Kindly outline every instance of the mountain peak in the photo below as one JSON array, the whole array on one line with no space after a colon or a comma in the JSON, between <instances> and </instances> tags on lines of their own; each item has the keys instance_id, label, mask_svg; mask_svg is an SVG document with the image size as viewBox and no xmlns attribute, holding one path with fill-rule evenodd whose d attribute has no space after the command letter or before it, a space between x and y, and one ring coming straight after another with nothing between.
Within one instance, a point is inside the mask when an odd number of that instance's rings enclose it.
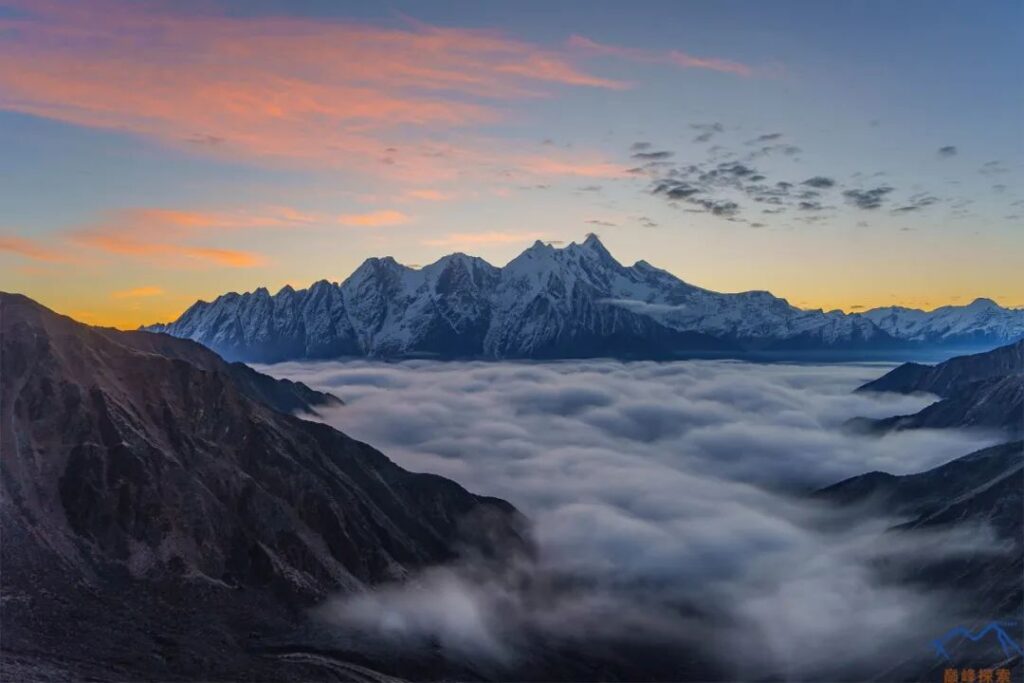
<instances>
[{"instance_id":1,"label":"mountain peak","mask_svg":"<svg viewBox=\"0 0 1024 683\"><path fill-rule=\"evenodd\" d=\"M552 243L543 241L538 239L528 248L523 251L521 255L543 255L554 254L559 252L574 253L580 252L597 254L604 258L613 258L596 234L589 232L582 243L573 242L562 248L555 247Z\"/></svg>"},{"instance_id":2,"label":"mountain peak","mask_svg":"<svg viewBox=\"0 0 1024 683\"><path fill-rule=\"evenodd\" d=\"M466 264L475 262L482 259L468 255L462 252L455 252L438 258L434 263L426 265L424 269L436 267L445 267L454 264Z\"/></svg>"},{"instance_id":3,"label":"mountain peak","mask_svg":"<svg viewBox=\"0 0 1024 683\"><path fill-rule=\"evenodd\" d=\"M931 312L905 309L874 309L849 316L841 311L803 310L764 290L725 294L697 287L642 260L627 268L609 252L596 233L562 247L538 240L500 268L478 257L454 252L414 271L389 257L367 259L341 285L323 283L263 306L262 294L251 300L232 293L209 305L196 304L176 322L153 329L198 340L234 359L268 361L348 355L401 356L421 353L471 357L576 357L580 355L671 356L681 351L759 348L766 344L777 350L890 348L905 346L1000 343L1024 337L1024 311L1002 309L989 299L979 299L967 306L947 306ZM667 351L658 344L676 345Z\"/></svg>"},{"instance_id":4,"label":"mountain peak","mask_svg":"<svg viewBox=\"0 0 1024 683\"><path fill-rule=\"evenodd\" d=\"M536 261L550 261L553 256L558 250L550 244L537 239L531 246L523 251L508 263L506 267L510 266L514 269L521 266L526 263L532 263Z\"/></svg>"},{"instance_id":5,"label":"mountain peak","mask_svg":"<svg viewBox=\"0 0 1024 683\"><path fill-rule=\"evenodd\" d=\"M604 259L614 259L602 242L596 233L591 232L587 234L585 239L580 247L598 255Z\"/></svg>"},{"instance_id":6,"label":"mountain peak","mask_svg":"<svg viewBox=\"0 0 1024 683\"><path fill-rule=\"evenodd\" d=\"M442 257L436 261L423 267L421 271L429 277L435 277L455 271L460 271L468 274L472 277L474 273L496 274L500 270L481 258L460 252L456 252Z\"/></svg>"},{"instance_id":7,"label":"mountain peak","mask_svg":"<svg viewBox=\"0 0 1024 683\"><path fill-rule=\"evenodd\" d=\"M385 256L383 257L370 257L364 260L362 264L354 271L351 277L360 274L364 274L380 271L393 272L409 268L399 263L392 256Z\"/></svg>"}]
</instances>

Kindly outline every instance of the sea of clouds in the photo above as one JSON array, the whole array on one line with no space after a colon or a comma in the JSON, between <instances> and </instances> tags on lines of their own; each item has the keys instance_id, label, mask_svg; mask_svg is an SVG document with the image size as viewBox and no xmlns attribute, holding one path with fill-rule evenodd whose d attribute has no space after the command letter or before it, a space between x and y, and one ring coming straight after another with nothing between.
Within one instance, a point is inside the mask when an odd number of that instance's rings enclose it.
<instances>
[{"instance_id":1,"label":"sea of clouds","mask_svg":"<svg viewBox=\"0 0 1024 683\"><path fill-rule=\"evenodd\" d=\"M474 492L507 498L531 520L539 550L537 561L514 576L491 576L464 565L433 569L405 583L331 601L320 613L333 623L390 638L437 643L451 656L506 664L525 654L530 637L592 643L634 639L704 652L736 676L822 677L859 670L872 672L926 649L931 630L954 617L958 605L921 589L880 581L877 564L979 551L988 545L984 529L932 537L885 534L896 520L838 512L808 498L809 491L873 469L899 474L922 471L996 442L996 436L964 431L912 431L877 438L846 432L841 425L855 416L879 417L917 412L935 397L855 394L852 389L889 369L875 364L815 365L703 361L659 363L596 360L542 363L408 361L400 363L350 362L284 363L259 369L335 393L347 403L319 417L350 435L374 445L405 468L448 476Z\"/></svg>"}]
</instances>

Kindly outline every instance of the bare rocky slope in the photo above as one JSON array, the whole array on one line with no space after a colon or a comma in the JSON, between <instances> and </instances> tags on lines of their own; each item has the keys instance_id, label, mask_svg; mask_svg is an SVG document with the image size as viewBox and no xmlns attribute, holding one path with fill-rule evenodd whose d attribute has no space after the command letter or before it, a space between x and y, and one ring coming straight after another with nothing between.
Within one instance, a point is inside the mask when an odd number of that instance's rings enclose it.
<instances>
[{"instance_id":1,"label":"bare rocky slope","mask_svg":"<svg viewBox=\"0 0 1024 683\"><path fill-rule=\"evenodd\" d=\"M0 294L0 396L2 619L2 666L9 680L46 678L123 680L197 678L206 680L330 678L319 664L260 655L260 639L294 629L304 621L304 610L336 591L354 591L468 554L493 562L531 553L523 518L505 501L473 495L449 479L405 471L373 448L320 423L306 421L281 411L310 410L338 400L299 384L278 381L224 361L198 344L166 336L91 328L61 316L20 295Z\"/></svg>"},{"instance_id":2,"label":"bare rocky slope","mask_svg":"<svg viewBox=\"0 0 1024 683\"><path fill-rule=\"evenodd\" d=\"M904 363L876 380L864 384L857 391L893 392L902 393L927 392L947 398L956 390L978 381L1003 378L1009 376L1024 373L1024 339L1014 343L986 352L956 357L935 365L928 365L917 363Z\"/></svg>"},{"instance_id":3,"label":"bare rocky slope","mask_svg":"<svg viewBox=\"0 0 1024 683\"><path fill-rule=\"evenodd\" d=\"M861 386L858 391L909 393L924 392L936 394L941 399L912 415L895 416L879 420L854 420L851 427L877 433L908 429L966 427L1002 430L1013 436L1024 434L1024 340L986 352L953 358L933 366L910 363L903 364L880 378Z\"/></svg>"},{"instance_id":4,"label":"bare rocky slope","mask_svg":"<svg viewBox=\"0 0 1024 683\"><path fill-rule=\"evenodd\" d=\"M1024 601L1024 442L1013 441L977 451L922 473L898 476L878 471L850 478L820 491L817 495L822 499L856 511L856 515L877 514L906 520L890 528L889 534L907 534L928 540L930 532L960 529L971 531L981 549L971 553L951 552L939 541L931 541L929 551L922 548L920 558L879 563L878 573L894 583L916 585L959 606L960 614L955 621L935 624L935 636L952 627L960 626L980 633L989 622L1003 623L1011 638L1019 642L1024 633L1019 620ZM954 665L962 668L1009 667L1017 678L1024 666L1019 656L1009 656L994 636L977 642L956 636L943 643L952 661L936 658L930 669L910 659L877 676L879 680L941 680L944 669Z\"/></svg>"},{"instance_id":5,"label":"bare rocky slope","mask_svg":"<svg viewBox=\"0 0 1024 683\"><path fill-rule=\"evenodd\" d=\"M850 426L878 434L913 429L983 428L989 433L1003 432L1009 439L1005 443L971 453L925 472L900 476L877 471L854 477L817 492L820 498L856 511L857 515L874 514L903 518L889 533L923 535L938 530L962 529L974 535L980 549L970 553L949 553L941 544L908 565L891 564L878 569L895 582L917 584L949 598L951 604L965 605L961 624L937 624L937 632L954 625L979 633L993 621L1004 625L1018 642L1024 635L1019 619L1024 603L1024 443L1019 439L1024 432L1024 341L987 352L954 358L933 366L908 363L861 387L857 391L930 392L941 398L915 414L874 420L856 419ZM1010 652L993 636L977 642L957 635L944 644L953 662L971 666L1009 667L1018 677L1024 665L1020 655ZM922 673L918 664L906 662L881 675L884 680L919 676L921 680L939 679L952 662L939 659L931 670Z\"/></svg>"}]
</instances>

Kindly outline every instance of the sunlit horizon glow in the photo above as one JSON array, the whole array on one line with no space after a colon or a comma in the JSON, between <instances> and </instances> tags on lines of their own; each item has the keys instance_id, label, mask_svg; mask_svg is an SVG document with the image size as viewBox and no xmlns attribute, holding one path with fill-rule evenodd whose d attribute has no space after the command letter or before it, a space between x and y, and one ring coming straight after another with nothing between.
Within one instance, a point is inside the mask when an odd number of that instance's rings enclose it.
<instances>
[{"instance_id":1,"label":"sunlit horizon glow","mask_svg":"<svg viewBox=\"0 0 1024 683\"><path fill-rule=\"evenodd\" d=\"M0 290L21 292L85 322L126 328L173 319L198 299L211 300L221 293L344 280L366 257L387 255L414 266L460 250L502 266L537 239L564 244L596 231L614 256L628 266L641 258L701 287L721 291L768 290L801 307L857 311L890 304L929 309L985 297L1009 307L1023 307L1024 138L1018 121L1024 98L1020 81L1022 7L1007 0L972 9L954 2L909 2L890 7L655 3L647 9L567 4L548 21L529 4L455 9L444 3L409 3L377 10L317 1L295 3L0 0L0 130L3 212L0 216Z\"/></svg>"}]
</instances>

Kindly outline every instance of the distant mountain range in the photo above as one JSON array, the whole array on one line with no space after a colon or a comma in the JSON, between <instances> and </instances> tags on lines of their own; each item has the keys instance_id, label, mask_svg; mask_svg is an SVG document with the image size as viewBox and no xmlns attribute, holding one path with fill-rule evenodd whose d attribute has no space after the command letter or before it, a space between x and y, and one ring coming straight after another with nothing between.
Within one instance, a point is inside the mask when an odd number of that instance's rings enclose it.
<instances>
[{"instance_id":1,"label":"distant mountain range","mask_svg":"<svg viewBox=\"0 0 1024 683\"><path fill-rule=\"evenodd\" d=\"M765 291L724 294L696 287L642 260L627 268L614 259L595 235L558 249L538 241L502 268L458 252L417 270L400 264L390 257L369 259L341 284L321 280L303 291L286 287L273 296L264 287L246 294L228 293L210 302L196 302L176 321L147 328L200 342L229 359L260 362L352 356L389 357L432 356L451 358L547 358L598 357L665 359L698 354L742 355L755 352L860 351L944 347L991 347L1024 338L1024 310L1006 309L985 298L964 306L947 306L928 312L895 306L858 313L800 309Z\"/></svg>"}]
</instances>

